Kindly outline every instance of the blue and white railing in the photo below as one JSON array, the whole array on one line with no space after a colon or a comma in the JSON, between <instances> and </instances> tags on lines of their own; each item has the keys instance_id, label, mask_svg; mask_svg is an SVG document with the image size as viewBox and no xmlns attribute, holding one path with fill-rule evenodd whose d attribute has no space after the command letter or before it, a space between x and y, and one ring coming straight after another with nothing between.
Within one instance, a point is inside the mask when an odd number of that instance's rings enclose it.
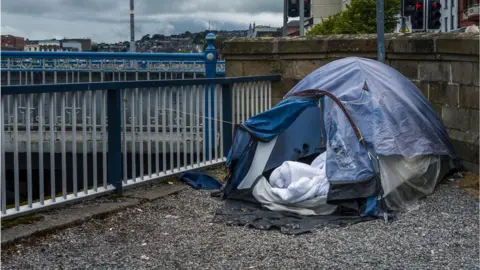
<instances>
[{"instance_id":1,"label":"blue and white railing","mask_svg":"<svg viewBox=\"0 0 480 270\"><path fill-rule=\"evenodd\" d=\"M150 80L207 77L223 76L225 72L225 61L217 61L216 56L212 59L207 59L210 53L207 49L204 53L131 53L95 52L52 52L6 51L1 53L1 63L2 85L23 85L38 84L115 81ZM215 36L210 33L207 37L209 48L213 50L213 43ZM207 62L212 63L215 67L213 74L207 74Z\"/></svg>"},{"instance_id":2,"label":"blue and white railing","mask_svg":"<svg viewBox=\"0 0 480 270\"><path fill-rule=\"evenodd\" d=\"M259 77L213 78L144 81L76 83L41 85L2 86L0 114L1 132L1 179L0 210L2 218L9 218L47 208L53 206L115 191L121 193L123 188L173 175L182 172L224 162L232 140L232 125L243 121L249 117L270 108L272 95L271 82L279 80L280 76L273 75Z\"/></svg>"}]
</instances>

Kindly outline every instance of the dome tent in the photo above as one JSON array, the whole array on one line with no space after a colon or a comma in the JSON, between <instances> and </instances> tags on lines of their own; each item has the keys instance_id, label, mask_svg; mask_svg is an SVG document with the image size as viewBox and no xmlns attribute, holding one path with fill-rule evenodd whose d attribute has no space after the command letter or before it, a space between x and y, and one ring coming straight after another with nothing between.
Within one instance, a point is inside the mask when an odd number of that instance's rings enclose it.
<instances>
[{"instance_id":1,"label":"dome tent","mask_svg":"<svg viewBox=\"0 0 480 270\"><path fill-rule=\"evenodd\" d=\"M412 82L392 68L377 61L355 57L348 57L328 64L314 71L297 84L284 98L281 102L269 110L252 117L235 127L233 143L226 164L229 172L222 193L223 198L253 201L273 211L288 211L303 215L330 215L341 206L357 210L363 215L367 215L375 209L379 200L384 201L389 209L404 209L420 198L431 193L445 174L455 167L455 156L445 128L430 104ZM276 193L269 180L272 173L286 161L293 160L309 164L325 152L325 170L329 185L327 194L292 203Z\"/></svg>"}]
</instances>

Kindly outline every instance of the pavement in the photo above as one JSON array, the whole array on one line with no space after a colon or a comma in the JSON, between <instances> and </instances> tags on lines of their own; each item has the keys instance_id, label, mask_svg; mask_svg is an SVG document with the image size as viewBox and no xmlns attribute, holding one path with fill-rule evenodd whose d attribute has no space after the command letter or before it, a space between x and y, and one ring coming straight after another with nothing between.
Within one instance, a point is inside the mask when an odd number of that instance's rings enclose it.
<instances>
[{"instance_id":1,"label":"pavement","mask_svg":"<svg viewBox=\"0 0 480 270\"><path fill-rule=\"evenodd\" d=\"M38 236L27 237L4 249L2 253L2 269L241 269L353 269L364 268L387 269L479 269L479 198L457 187L456 183L447 181L440 185L434 194L420 201L417 209L400 214L395 222L387 224L380 220L362 223L340 228L319 228L312 233L295 236L283 234L278 231L263 231L249 228L212 223L213 214L224 202L210 196L209 191L199 191L189 188L155 199L143 199L138 203L100 218L90 218L75 226ZM117 203L127 203L131 198L117 198Z\"/></svg>"}]
</instances>

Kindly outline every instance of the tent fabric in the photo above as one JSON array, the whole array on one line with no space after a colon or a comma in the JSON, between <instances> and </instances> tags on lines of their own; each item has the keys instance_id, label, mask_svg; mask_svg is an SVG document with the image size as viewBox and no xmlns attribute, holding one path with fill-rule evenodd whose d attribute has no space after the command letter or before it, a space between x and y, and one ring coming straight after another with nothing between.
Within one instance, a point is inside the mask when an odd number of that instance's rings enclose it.
<instances>
[{"instance_id":1,"label":"tent fabric","mask_svg":"<svg viewBox=\"0 0 480 270\"><path fill-rule=\"evenodd\" d=\"M384 156L395 155L400 155L406 158L429 154L438 155L447 155L454 159L454 152L443 124L428 101L413 83L393 68L374 60L356 57L348 57L329 63L314 71L297 84L285 97L289 97L309 89L323 89L329 91L341 100L362 132L366 141L374 142L376 154ZM327 127L331 125L330 122L340 120L327 113L333 113L334 103L329 99L325 99L326 123Z\"/></svg>"},{"instance_id":2,"label":"tent fabric","mask_svg":"<svg viewBox=\"0 0 480 270\"><path fill-rule=\"evenodd\" d=\"M300 98L289 98L283 100L277 105L269 110L252 117L245 121L243 125L248 131L256 136L259 140L267 142L271 140L286 130L306 108L317 106L319 100Z\"/></svg>"},{"instance_id":3,"label":"tent fabric","mask_svg":"<svg viewBox=\"0 0 480 270\"><path fill-rule=\"evenodd\" d=\"M447 158L451 161L456 159L445 128L430 104L416 87L404 76L390 67L374 60L355 57L350 57L332 62L314 71L295 86L280 103L267 111L254 116L239 125L235 132L233 145L227 160L230 176L224 190L224 198L244 199L258 202L264 207L274 211L285 211L302 215L327 215L336 209L345 207L355 210L359 215L368 216L379 212L377 208L385 205L400 209L423 196L431 194L438 183L452 166L452 162L440 165L440 160ZM286 201L272 191L272 186L268 181L273 171L285 161L307 158L311 161L326 150L326 177L330 184L327 196L320 196L294 203Z\"/></svg>"}]
</instances>

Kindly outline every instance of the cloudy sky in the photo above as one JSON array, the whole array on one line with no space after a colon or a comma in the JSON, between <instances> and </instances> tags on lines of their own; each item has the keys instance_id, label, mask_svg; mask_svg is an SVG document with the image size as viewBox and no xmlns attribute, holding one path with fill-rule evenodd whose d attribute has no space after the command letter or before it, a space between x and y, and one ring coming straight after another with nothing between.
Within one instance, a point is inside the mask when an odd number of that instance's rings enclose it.
<instances>
[{"instance_id":1,"label":"cloudy sky","mask_svg":"<svg viewBox=\"0 0 480 270\"><path fill-rule=\"evenodd\" d=\"M1 0L1 28L2 34L10 34L25 37L31 39L89 37L96 42L111 42L129 40L129 0ZM258 24L280 26L282 21L283 0L135 0L135 16L136 40L145 34L159 33L168 35L188 31L195 32L207 29L210 19L211 29L223 29L227 30L242 29L247 29L249 23L254 21Z\"/></svg>"}]
</instances>

